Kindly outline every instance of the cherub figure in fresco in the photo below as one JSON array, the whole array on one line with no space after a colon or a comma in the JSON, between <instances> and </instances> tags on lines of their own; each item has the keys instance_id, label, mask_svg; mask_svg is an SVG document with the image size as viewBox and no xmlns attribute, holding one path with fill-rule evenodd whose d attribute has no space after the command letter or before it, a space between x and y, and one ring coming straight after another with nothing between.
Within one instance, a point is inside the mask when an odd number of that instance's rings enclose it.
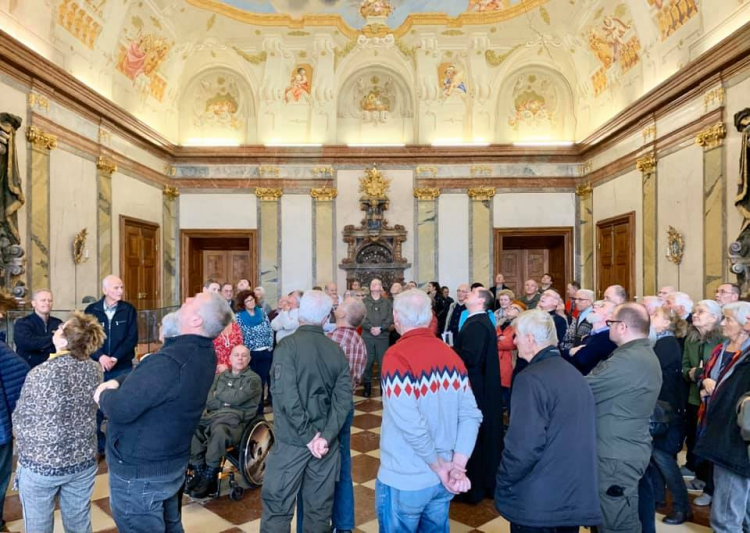
<instances>
[{"instance_id":1,"label":"cherub figure in fresco","mask_svg":"<svg viewBox=\"0 0 750 533\"><path fill-rule=\"evenodd\" d=\"M467 89L462 79L461 73L457 71L456 67L453 65L449 65L445 70L444 78L442 81L443 97L447 98L456 90L467 94Z\"/></svg>"},{"instance_id":2,"label":"cherub figure in fresco","mask_svg":"<svg viewBox=\"0 0 750 533\"><path fill-rule=\"evenodd\" d=\"M388 0L362 0L359 8L359 12L363 18L374 17L386 17L390 15L392 11L392 6Z\"/></svg>"},{"instance_id":3,"label":"cherub figure in fresco","mask_svg":"<svg viewBox=\"0 0 750 533\"><path fill-rule=\"evenodd\" d=\"M297 68L291 79L290 84L285 90L284 100L288 103L291 98L294 102L298 102L303 95L309 95L310 91L310 85L305 69L300 67L301 68Z\"/></svg>"},{"instance_id":4,"label":"cherub figure in fresco","mask_svg":"<svg viewBox=\"0 0 750 533\"><path fill-rule=\"evenodd\" d=\"M604 38L609 46L612 48L613 61L617 61L620 56L622 47L625 45L623 38L631 26L622 21L620 18L611 16L604 16L603 23Z\"/></svg>"},{"instance_id":5,"label":"cherub figure in fresco","mask_svg":"<svg viewBox=\"0 0 750 533\"><path fill-rule=\"evenodd\" d=\"M503 10L505 6L501 0L470 0L469 6L466 11L473 12L487 12Z\"/></svg>"}]
</instances>

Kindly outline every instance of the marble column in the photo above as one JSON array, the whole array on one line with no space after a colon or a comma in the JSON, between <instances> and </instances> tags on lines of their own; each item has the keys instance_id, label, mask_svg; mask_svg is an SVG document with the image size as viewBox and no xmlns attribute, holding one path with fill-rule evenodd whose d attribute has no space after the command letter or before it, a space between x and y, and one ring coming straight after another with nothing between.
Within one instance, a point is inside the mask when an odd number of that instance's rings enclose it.
<instances>
[{"instance_id":1,"label":"marble column","mask_svg":"<svg viewBox=\"0 0 750 533\"><path fill-rule=\"evenodd\" d=\"M470 251L471 255L470 262L470 281L483 283L486 287L491 285L492 257L492 198L495 194L495 189L491 187L476 187L467 189L470 200Z\"/></svg>"},{"instance_id":2,"label":"marble column","mask_svg":"<svg viewBox=\"0 0 750 533\"><path fill-rule=\"evenodd\" d=\"M280 296L281 285L279 277L281 270L281 214L280 199L283 193L281 188L258 188L254 191L259 200L258 205L259 247L259 274L260 284L265 290L265 299L270 306L275 307Z\"/></svg>"},{"instance_id":3,"label":"marble column","mask_svg":"<svg viewBox=\"0 0 750 533\"><path fill-rule=\"evenodd\" d=\"M657 274L657 166L655 157L651 153L637 160L636 167L642 174L643 250L643 295L652 295L657 293Z\"/></svg>"},{"instance_id":4,"label":"marble column","mask_svg":"<svg viewBox=\"0 0 750 533\"><path fill-rule=\"evenodd\" d=\"M716 290L723 281L727 268L726 242L727 242L725 219L726 179L724 172L724 159L723 140L726 135L726 127L722 121L698 133L696 143L704 148L703 161L703 234L704 298L713 298Z\"/></svg>"},{"instance_id":5,"label":"marble column","mask_svg":"<svg viewBox=\"0 0 750 533\"><path fill-rule=\"evenodd\" d=\"M163 231L162 235L163 249L163 292L162 305L166 307L180 304L177 270L177 257L176 246L179 230L178 198L180 193L178 188L165 185L163 189L163 216L162 223Z\"/></svg>"},{"instance_id":6,"label":"marble column","mask_svg":"<svg viewBox=\"0 0 750 533\"><path fill-rule=\"evenodd\" d=\"M27 139L31 145L30 158L30 207L29 211L30 223L30 243L29 249L30 279L30 287L32 291L37 289L50 287L50 151L57 147L57 138L32 125L27 131Z\"/></svg>"},{"instance_id":7,"label":"marble column","mask_svg":"<svg viewBox=\"0 0 750 533\"><path fill-rule=\"evenodd\" d=\"M336 276L334 256L334 244L333 237L335 233L333 210L334 212L334 200L338 194L336 188L323 187L321 188L312 188L310 193L313 198L313 222L314 226L313 235L314 242L313 249L314 254L313 261L313 275L314 285L322 286L336 280Z\"/></svg>"},{"instance_id":8,"label":"marble column","mask_svg":"<svg viewBox=\"0 0 750 533\"><path fill-rule=\"evenodd\" d=\"M113 273L112 259L113 255L112 244L112 176L117 170L117 165L110 159L104 156L99 156L97 163L97 190L98 201L97 216L98 238L98 279L100 283L104 277Z\"/></svg>"},{"instance_id":9,"label":"marble column","mask_svg":"<svg viewBox=\"0 0 750 533\"><path fill-rule=\"evenodd\" d=\"M594 289L594 258L593 254L594 246L593 193L590 183L579 185L576 189L578 208L580 239L581 277L580 281L581 287Z\"/></svg>"},{"instance_id":10,"label":"marble column","mask_svg":"<svg viewBox=\"0 0 750 533\"><path fill-rule=\"evenodd\" d=\"M416 278L420 287L424 287L428 282L438 280L438 261L437 202L440 192L439 188L423 187L414 189L414 196L417 200L417 228L416 237L417 241L416 268Z\"/></svg>"}]
</instances>

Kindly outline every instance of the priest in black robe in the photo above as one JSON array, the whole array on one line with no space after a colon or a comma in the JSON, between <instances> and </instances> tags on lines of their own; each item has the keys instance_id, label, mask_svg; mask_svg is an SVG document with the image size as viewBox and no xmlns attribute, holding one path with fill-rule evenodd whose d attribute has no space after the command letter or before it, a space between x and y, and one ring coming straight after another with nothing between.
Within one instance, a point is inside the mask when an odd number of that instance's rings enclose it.
<instances>
[{"instance_id":1,"label":"priest in black robe","mask_svg":"<svg viewBox=\"0 0 750 533\"><path fill-rule=\"evenodd\" d=\"M467 466L467 474L471 482L471 490L456 497L457 501L476 503L487 497L494 497L495 479L503 448L503 406L501 392L500 371L496 332L491 322L487 311L493 309L493 299L490 291L482 287L478 287L471 292L465 302L469 316L460 331L454 347L466 366L470 383L478 406L484 416L482 421L474 450Z\"/></svg>"}]
</instances>

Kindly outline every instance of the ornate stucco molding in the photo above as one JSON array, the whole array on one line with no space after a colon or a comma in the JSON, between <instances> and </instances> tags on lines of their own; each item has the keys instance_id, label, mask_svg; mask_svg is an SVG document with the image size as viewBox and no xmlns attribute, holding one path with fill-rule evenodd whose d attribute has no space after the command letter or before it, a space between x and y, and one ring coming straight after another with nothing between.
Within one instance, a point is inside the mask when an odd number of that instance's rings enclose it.
<instances>
[{"instance_id":1,"label":"ornate stucco molding","mask_svg":"<svg viewBox=\"0 0 750 533\"><path fill-rule=\"evenodd\" d=\"M697 134L695 141L697 145L702 146L706 151L722 145L723 140L726 136L727 132L724 122L719 122L703 130Z\"/></svg>"},{"instance_id":2,"label":"ornate stucco molding","mask_svg":"<svg viewBox=\"0 0 750 533\"><path fill-rule=\"evenodd\" d=\"M100 172L106 175L111 176L118 170L117 164L111 159L105 156L99 156L97 163L97 167Z\"/></svg>"},{"instance_id":3,"label":"ornate stucco molding","mask_svg":"<svg viewBox=\"0 0 750 533\"><path fill-rule=\"evenodd\" d=\"M436 178L438 170L436 166L428 165L430 166L417 166L415 172L418 177L429 177Z\"/></svg>"},{"instance_id":4,"label":"ornate stucco molding","mask_svg":"<svg viewBox=\"0 0 750 533\"><path fill-rule=\"evenodd\" d=\"M492 171L491 167L487 165L472 165L470 168L470 174L472 178L477 177L488 177L491 175Z\"/></svg>"},{"instance_id":5,"label":"ornate stucco molding","mask_svg":"<svg viewBox=\"0 0 750 533\"><path fill-rule=\"evenodd\" d=\"M262 201L278 201L281 197L284 191L280 188L275 188L257 187L255 190L255 195Z\"/></svg>"},{"instance_id":6,"label":"ornate stucco molding","mask_svg":"<svg viewBox=\"0 0 750 533\"><path fill-rule=\"evenodd\" d=\"M329 178L333 177L334 173L334 168L330 165L323 166L317 166L312 169L312 173L315 178Z\"/></svg>"},{"instance_id":7,"label":"ornate stucco molding","mask_svg":"<svg viewBox=\"0 0 750 533\"><path fill-rule=\"evenodd\" d=\"M473 200L478 201L486 201L490 199L495 196L496 191L495 187L482 186L478 187L473 187L468 189L467 192L468 196Z\"/></svg>"},{"instance_id":8,"label":"ornate stucco molding","mask_svg":"<svg viewBox=\"0 0 750 533\"><path fill-rule=\"evenodd\" d=\"M168 185L164 185L163 190L163 194L166 198L171 199L175 199L180 196L180 192L178 187L170 186Z\"/></svg>"},{"instance_id":9,"label":"ornate stucco molding","mask_svg":"<svg viewBox=\"0 0 750 533\"><path fill-rule=\"evenodd\" d=\"M578 185L575 189L575 194L582 199L585 199L592 195L593 191L592 186L590 182L586 182Z\"/></svg>"},{"instance_id":10,"label":"ornate stucco molding","mask_svg":"<svg viewBox=\"0 0 750 533\"><path fill-rule=\"evenodd\" d=\"M268 177L279 178L279 167L272 165L263 165L259 167L259 175L262 177Z\"/></svg>"},{"instance_id":11,"label":"ornate stucco molding","mask_svg":"<svg viewBox=\"0 0 750 533\"><path fill-rule=\"evenodd\" d=\"M656 168L657 161L653 154L650 154L640 158L636 162L636 169L643 174L650 174L654 172Z\"/></svg>"},{"instance_id":12,"label":"ornate stucco molding","mask_svg":"<svg viewBox=\"0 0 750 533\"><path fill-rule=\"evenodd\" d=\"M318 188L311 188L310 193L311 197L318 201L333 201L333 199L337 197L338 192L336 188L324 187Z\"/></svg>"},{"instance_id":13,"label":"ornate stucco molding","mask_svg":"<svg viewBox=\"0 0 750 533\"><path fill-rule=\"evenodd\" d=\"M34 146L42 149L51 150L57 147L57 136L47 133L35 126L30 126L27 130L27 140Z\"/></svg>"},{"instance_id":14,"label":"ornate stucco molding","mask_svg":"<svg viewBox=\"0 0 750 533\"><path fill-rule=\"evenodd\" d=\"M413 196L419 200L425 201L437 199L440 195L440 189L435 187L418 187L413 189Z\"/></svg>"}]
</instances>

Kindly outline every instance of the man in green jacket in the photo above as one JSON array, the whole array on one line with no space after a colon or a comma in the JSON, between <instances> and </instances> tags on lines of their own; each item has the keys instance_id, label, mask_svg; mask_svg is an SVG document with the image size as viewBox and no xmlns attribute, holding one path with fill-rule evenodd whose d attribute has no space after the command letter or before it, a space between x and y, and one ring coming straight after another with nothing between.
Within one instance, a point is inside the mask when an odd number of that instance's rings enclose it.
<instances>
[{"instance_id":1,"label":"man in green jacket","mask_svg":"<svg viewBox=\"0 0 750 533\"><path fill-rule=\"evenodd\" d=\"M249 368L251 354L248 348L243 345L238 345L230 352L230 369L216 376L209 392L206 409L193 436L191 447L191 465L194 475L186 485L186 489L193 497L202 498L215 491L222 458L226 453L227 448L236 444L240 439L246 425L256 415L262 391L261 377Z\"/></svg>"},{"instance_id":2,"label":"man in green jacket","mask_svg":"<svg viewBox=\"0 0 750 533\"><path fill-rule=\"evenodd\" d=\"M332 299L321 291L312 290L306 292L302 298L299 309L300 326L295 333L283 339L276 348L271 373L271 389L274 399L275 443L267 459L262 494L261 532L289 532L296 498L302 486L305 531L326 531L330 528L335 484L340 468L337 437L351 409L352 388L348 362L340 346L324 334L322 324L327 321L332 307Z\"/></svg>"},{"instance_id":3,"label":"man in green jacket","mask_svg":"<svg viewBox=\"0 0 750 533\"><path fill-rule=\"evenodd\" d=\"M661 387L662 379L660 364L648 340L650 321L646 308L632 302L618 305L607 324L610 328L610 338L618 347L607 360L600 362L587 377L596 402L597 426L597 447L600 501L604 523L598 532L605 533L615 532L630 533L641 531L638 513L638 483L643 476L650 460L652 447L649 425Z\"/></svg>"},{"instance_id":4,"label":"man in green jacket","mask_svg":"<svg viewBox=\"0 0 750 533\"><path fill-rule=\"evenodd\" d=\"M363 380L365 397L371 397L372 367L376 359L378 363L378 369L382 368L383 357L389 346L390 328L393 324L393 309L391 301L383 296L382 280L373 279L370 284L370 294L363 300L367 311L366 317L362 325L362 338L365 344L367 352L367 360Z\"/></svg>"}]
</instances>

